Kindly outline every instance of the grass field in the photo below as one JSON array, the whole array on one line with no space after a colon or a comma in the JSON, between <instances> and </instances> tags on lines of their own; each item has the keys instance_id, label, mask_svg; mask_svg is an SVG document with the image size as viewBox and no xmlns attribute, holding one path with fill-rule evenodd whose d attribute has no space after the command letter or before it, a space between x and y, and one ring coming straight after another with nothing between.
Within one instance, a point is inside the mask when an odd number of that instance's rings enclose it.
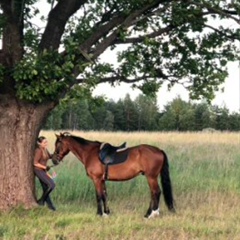
<instances>
[{"instance_id":1,"label":"grass field","mask_svg":"<svg viewBox=\"0 0 240 240\"><path fill-rule=\"evenodd\" d=\"M110 209L112 214L107 219L96 216L96 205L95 194L92 182L86 175L83 166L72 154L66 156L64 162L55 168L58 175L56 179L56 188L53 193L52 197L57 208L57 212L52 212L45 208L38 207L32 210L16 209L8 213L0 213L0 239L21 239L32 240L45 239L74 240L78 239L95 240L153 240L157 239L168 240L194 240L198 239L215 240L240 240L240 138L240 133L173 133L142 132L138 133L108 132L74 132L74 134L92 140L105 141L118 145L125 141L130 146L145 143L157 146L165 150L169 158L170 166L170 171L173 187L173 191L176 204L176 214L169 213L161 197L161 213L159 217L152 219L143 219L150 199L148 186L143 175L126 182L107 182ZM53 152L55 137L54 132L44 131L40 133L49 139L49 150ZM38 193L40 189L37 181Z\"/></svg>"}]
</instances>

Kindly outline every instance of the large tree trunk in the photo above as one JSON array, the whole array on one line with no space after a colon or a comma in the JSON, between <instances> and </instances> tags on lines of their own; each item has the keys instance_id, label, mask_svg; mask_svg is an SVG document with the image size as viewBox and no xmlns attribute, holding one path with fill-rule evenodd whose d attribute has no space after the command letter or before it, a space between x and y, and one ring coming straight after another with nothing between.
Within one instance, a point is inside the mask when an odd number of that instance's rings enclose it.
<instances>
[{"instance_id":1,"label":"large tree trunk","mask_svg":"<svg viewBox=\"0 0 240 240\"><path fill-rule=\"evenodd\" d=\"M16 100L6 95L0 95L0 210L6 210L21 205L26 208L30 208L36 205L34 177L33 170L33 157L36 140L37 138L43 122L49 112L53 107L52 103L39 105L35 105Z\"/></svg>"}]
</instances>

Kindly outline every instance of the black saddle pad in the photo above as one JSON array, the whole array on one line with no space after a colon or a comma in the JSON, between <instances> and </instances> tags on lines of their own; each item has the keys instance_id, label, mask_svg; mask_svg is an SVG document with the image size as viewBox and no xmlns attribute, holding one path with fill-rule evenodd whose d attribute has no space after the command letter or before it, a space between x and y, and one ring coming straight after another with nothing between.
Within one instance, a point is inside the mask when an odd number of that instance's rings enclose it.
<instances>
[{"instance_id":1,"label":"black saddle pad","mask_svg":"<svg viewBox=\"0 0 240 240\"><path fill-rule=\"evenodd\" d=\"M117 146L112 146L111 144L107 143L105 143L100 150L99 157L101 161L104 165L112 165L121 163L127 160L129 150L126 147L126 143L123 143L122 145L115 147Z\"/></svg>"}]
</instances>

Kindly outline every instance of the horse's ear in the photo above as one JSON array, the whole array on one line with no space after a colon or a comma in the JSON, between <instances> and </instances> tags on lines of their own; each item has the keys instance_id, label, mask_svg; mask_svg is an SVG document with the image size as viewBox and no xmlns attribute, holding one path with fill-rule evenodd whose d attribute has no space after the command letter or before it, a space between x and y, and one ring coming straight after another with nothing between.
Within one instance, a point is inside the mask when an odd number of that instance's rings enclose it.
<instances>
[{"instance_id":1,"label":"horse's ear","mask_svg":"<svg viewBox=\"0 0 240 240\"><path fill-rule=\"evenodd\" d=\"M56 134L55 135L58 140L60 137L60 135Z\"/></svg>"},{"instance_id":2,"label":"horse's ear","mask_svg":"<svg viewBox=\"0 0 240 240\"><path fill-rule=\"evenodd\" d=\"M63 132L65 133L61 133L60 136L65 137L70 136L72 135L68 132Z\"/></svg>"}]
</instances>

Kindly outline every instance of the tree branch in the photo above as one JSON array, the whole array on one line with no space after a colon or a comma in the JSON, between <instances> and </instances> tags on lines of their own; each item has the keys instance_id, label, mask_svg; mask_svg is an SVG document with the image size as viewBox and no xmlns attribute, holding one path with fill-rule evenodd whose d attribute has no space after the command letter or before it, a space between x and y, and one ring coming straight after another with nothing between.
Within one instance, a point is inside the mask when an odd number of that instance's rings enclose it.
<instances>
[{"instance_id":1,"label":"tree branch","mask_svg":"<svg viewBox=\"0 0 240 240\"><path fill-rule=\"evenodd\" d=\"M154 1L154 2L145 6L141 9L135 11L125 18L125 19L119 27L112 33L107 37L100 43L97 45L93 53L93 57L94 59L96 58L103 53L106 49L108 47L113 44L118 35L120 30L122 29L126 29L130 26L131 26L134 20L142 14L148 10L149 10L156 7L156 4L161 2L163 1Z\"/></svg>"},{"instance_id":2,"label":"tree branch","mask_svg":"<svg viewBox=\"0 0 240 240\"><path fill-rule=\"evenodd\" d=\"M138 43L142 42L147 38L154 38L161 35L165 33L167 33L174 29L175 27L172 25L170 25L164 28L160 29L157 31L144 35L138 36L140 37L127 38L123 40L117 39L116 40L115 42L114 40L114 44L121 44Z\"/></svg>"},{"instance_id":3,"label":"tree branch","mask_svg":"<svg viewBox=\"0 0 240 240\"><path fill-rule=\"evenodd\" d=\"M224 10L213 7L208 3L207 2L203 3L199 3L195 1L187 0L188 3L198 6L202 8L206 8L211 12L209 13L213 13L227 17L234 20L235 21L239 24L240 24L240 19L236 17L232 16L233 15L237 15L238 17L238 13L235 11Z\"/></svg>"},{"instance_id":4,"label":"tree branch","mask_svg":"<svg viewBox=\"0 0 240 240\"><path fill-rule=\"evenodd\" d=\"M141 76L139 76L133 79L128 78L124 76L120 75L116 72L112 72L113 75L109 77L105 77L99 78L98 83L105 83L107 82L112 84L113 86L114 82L115 82L119 81L127 83L134 83L142 80L158 78L160 79L169 80L169 78L174 77L173 75L165 75L160 68L156 68L156 73L155 77L150 76L145 73ZM87 81L89 79L85 78L78 78L76 79L77 83L82 83Z\"/></svg>"},{"instance_id":5,"label":"tree branch","mask_svg":"<svg viewBox=\"0 0 240 240\"><path fill-rule=\"evenodd\" d=\"M24 7L24 0L18 1L10 0L12 1L1 1L1 7L3 11L3 15L6 20L6 22L3 28L2 46L3 52L2 52L5 56L5 64L3 65L11 66L15 65L22 58L23 50L23 16L22 12Z\"/></svg>"},{"instance_id":6,"label":"tree branch","mask_svg":"<svg viewBox=\"0 0 240 240\"><path fill-rule=\"evenodd\" d=\"M3 9L4 9L4 6L12 4L11 3L11 1L7 0L0 0L0 4Z\"/></svg>"},{"instance_id":7,"label":"tree branch","mask_svg":"<svg viewBox=\"0 0 240 240\"><path fill-rule=\"evenodd\" d=\"M83 44L82 43L80 48L84 51L88 52L92 45L96 44L99 40L100 39L107 34L113 29L121 24L125 19L125 17L121 15L114 17L111 21L106 24L96 28L96 30L89 39L87 39Z\"/></svg>"},{"instance_id":8,"label":"tree branch","mask_svg":"<svg viewBox=\"0 0 240 240\"><path fill-rule=\"evenodd\" d=\"M112 27L117 27L118 25L113 22L114 21L109 19L113 18L112 19L118 18L119 20L119 24L121 24L124 20L127 17L125 16L117 16L117 14L115 13L113 13L114 8L114 4L111 9L103 15L101 21L96 24L96 28L98 29L96 34L95 41L91 44L88 40L85 44L85 45L89 45L91 46L92 44L97 42L101 37L106 35L106 34L110 32L108 31L114 28ZM132 25L136 24L136 23L145 19L149 17L161 13L159 12L164 12L167 8L169 6L164 6L166 7L157 10L153 12L147 13L149 14L144 14L142 18L140 19L135 19L133 22L132 20ZM154 5L151 7L157 7L161 2L165 2L167 0L164 0L160 1L156 1ZM103 25L106 21L110 21L110 24L104 25ZM102 25L102 29L98 27ZM82 44L82 48L85 48L84 44L83 46ZM105 34L100 34L103 33ZM94 39L93 37L92 39Z\"/></svg>"},{"instance_id":9,"label":"tree branch","mask_svg":"<svg viewBox=\"0 0 240 240\"><path fill-rule=\"evenodd\" d=\"M233 36L235 35L229 35L225 34L225 31L220 31L222 30L217 29L212 26L205 24L204 25L205 27L210 29L213 30L213 31L218 33L222 35L231 40L236 40L236 39L240 40L238 35Z\"/></svg>"},{"instance_id":10,"label":"tree branch","mask_svg":"<svg viewBox=\"0 0 240 240\"><path fill-rule=\"evenodd\" d=\"M166 1L167 0L157 0L152 3L147 5L146 5L142 8L131 13L127 16L125 14L121 13L117 15L111 20L106 24L103 25L99 27L99 22L98 25L97 23L98 27L93 33L91 37L87 39L84 43L79 46L80 51L83 55L78 57L79 61L82 56L85 58L89 61L93 61L106 50L109 46L113 44L118 35L120 30L123 29L128 28L136 18L142 15L146 11L156 7L159 3ZM79 75L80 71L78 67L76 67L74 71L74 75L77 76ZM97 43L103 38L105 39L100 42L101 43ZM91 49L94 45L96 47L95 48L91 50ZM64 51L62 55L66 54Z\"/></svg>"},{"instance_id":11,"label":"tree branch","mask_svg":"<svg viewBox=\"0 0 240 240\"><path fill-rule=\"evenodd\" d=\"M42 39L39 46L41 52L45 49L58 49L63 32L64 32L65 26L69 18L83 5L88 1L86 0L59 0L57 4L50 12L48 18L48 23L42 37Z\"/></svg>"},{"instance_id":12,"label":"tree branch","mask_svg":"<svg viewBox=\"0 0 240 240\"><path fill-rule=\"evenodd\" d=\"M113 86L115 82L119 81L127 83L132 83L139 82L139 81L148 79L150 77L144 76L138 77L134 79L130 79L122 76L113 76L109 77L101 78L99 79L97 84L102 83L111 83ZM78 84L86 82L89 79L83 78L77 78L76 80Z\"/></svg>"}]
</instances>

